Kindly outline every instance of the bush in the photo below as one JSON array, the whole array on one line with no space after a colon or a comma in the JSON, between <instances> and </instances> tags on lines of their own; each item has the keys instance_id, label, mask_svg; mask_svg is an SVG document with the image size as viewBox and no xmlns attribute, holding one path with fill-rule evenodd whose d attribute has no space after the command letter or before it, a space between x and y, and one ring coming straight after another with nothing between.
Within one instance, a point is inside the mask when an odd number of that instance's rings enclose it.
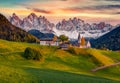
<instances>
[{"instance_id":1,"label":"bush","mask_svg":"<svg viewBox=\"0 0 120 83\"><path fill-rule=\"evenodd\" d=\"M67 41L68 41L68 37L64 35L60 35L59 37L60 41L64 42Z\"/></svg>"},{"instance_id":2,"label":"bush","mask_svg":"<svg viewBox=\"0 0 120 83\"><path fill-rule=\"evenodd\" d=\"M73 54L78 55L78 52L77 54L73 47L70 47L69 46L68 51Z\"/></svg>"},{"instance_id":3,"label":"bush","mask_svg":"<svg viewBox=\"0 0 120 83\"><path fill-rule=\"evenodd\" d=\"M77 55L87 55L88 53L86 49L73 47L69 47L68 50L70 53Z\"/></svg>"},{"instance_id":4,"label":"bush","mask_svg":"<svg viewBox=\"0 0 120 83\"><path fill-rule=\"evenodd\" d=\"M38 61L42 59L43 56L41 55L43 54L39 53L41 52L36 49L32 49L34 48L27 47L24 52L24 57L29 60L38 60Z\"/></svg>"}]
</instances>

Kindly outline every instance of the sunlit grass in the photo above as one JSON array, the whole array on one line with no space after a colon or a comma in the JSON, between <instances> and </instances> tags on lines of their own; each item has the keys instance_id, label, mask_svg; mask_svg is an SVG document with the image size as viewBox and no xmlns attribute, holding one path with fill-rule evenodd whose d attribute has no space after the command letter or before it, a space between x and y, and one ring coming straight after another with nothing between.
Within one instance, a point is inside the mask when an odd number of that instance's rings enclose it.
<instances>
[{"instance_id":1,"label":"sunlit grass","mask_svg":"<svg viewBox=\"0 0 120 83\"><path fill-rule=\"evenodd\" d=\"M97 50L95 49L89 49L88 51L90 54L92 56L98 60L101 64L105 65L109 65L114 64L114 61L110 58L104 55Z\"/></svg>"},{"instance_id":2,"label":"sunlit grass","mask_svg":"<svg viewBox=\"0 0 120 83\"><path fill-rule=\"evenodd\" d=\"M105 83L107 82L110 83L110 81L105 79L99 78L95 78L96 75L98 77L103 77L116 80L120 78L119 69L120 69L119 66L114 68L110 68L96 72L97 73L92 73L91 70L92 69L99 65L100 64L96 64L93 60L93 56L99 62L105 65L112 64L114 63L114 57L111 56L114 54L118 55L120 54L110 52L104 51L93 49L85 49L75 48L75 54L71 53L72 52L62 50L57 47L47 46L41 46L38 44L34 44L15 42L11 42L3 40L0 40L0 79L2 83L7 82L11 79L10 83L17 83L19 82L28 83L32 82L37 83L39 82L44 83L81 83L89 82L92 83L96 82ZM43 58L45 58L41 61L38 61L28 60L23 57L23 54L24 50L28 47L34 48L38 50L43 54ZM86 76L82 76L81 74L88 75ZM119 57L115 58L115 59L119 58L120 59ZM102 59L106 59L106 61L104 60ZM95 76L94 77L90 77L93 76ZM85 80L88 79L90 80Z\"/></svg>"}]
</instances>

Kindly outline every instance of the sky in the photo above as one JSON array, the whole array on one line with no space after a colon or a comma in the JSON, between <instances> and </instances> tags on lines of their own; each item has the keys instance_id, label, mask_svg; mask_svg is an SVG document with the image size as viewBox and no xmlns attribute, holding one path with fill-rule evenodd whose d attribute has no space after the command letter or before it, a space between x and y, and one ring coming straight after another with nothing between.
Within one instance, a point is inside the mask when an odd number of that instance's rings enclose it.
<instances>
[{"instance_id":1,"label":"sky","mask_svg":"<svg viewBox=\"0 0 120 83\"><path fill-rule=\"evenodd\" d=\"M83 20L84 20L89 23L105 21L105 22L110 23L113 25L120 24L120 0L0 0L0 13L1 13L8 17L9 16L10 16L14 13L15 13L20 17L22 18L29 15L30 13L34 13L38 15L46 16L50 21L54 22L58 22L63 19L67 19L75 17L77 17Z\"/></svg>"}]
</instances>

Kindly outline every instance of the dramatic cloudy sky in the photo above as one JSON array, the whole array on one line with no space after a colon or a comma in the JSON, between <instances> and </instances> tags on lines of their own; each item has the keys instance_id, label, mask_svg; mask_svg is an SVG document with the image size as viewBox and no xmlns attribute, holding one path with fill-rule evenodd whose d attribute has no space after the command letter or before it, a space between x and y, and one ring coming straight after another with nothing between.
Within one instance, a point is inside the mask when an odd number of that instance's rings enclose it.
<instances>
[{"instance_id":1,"label":"dramatic cloudy sky","mask_svg":"<svg viewBox=\"0 0 120 83\"><path fill-rule=\"evenodd\" d=\"M13 14L11 13L16 13L18 16L23 17L27 16L28 15L32 12L36 13L38 15L42 15L46 16L49 20L56 22L64 18L66 19L74 17L78 17L88 22L94 22L105 21L105 22L114 24L114 25L119 23L120 25L120 0L0 0L0 12L6 16L9 16Z\"/></svg>"}]
</instances>

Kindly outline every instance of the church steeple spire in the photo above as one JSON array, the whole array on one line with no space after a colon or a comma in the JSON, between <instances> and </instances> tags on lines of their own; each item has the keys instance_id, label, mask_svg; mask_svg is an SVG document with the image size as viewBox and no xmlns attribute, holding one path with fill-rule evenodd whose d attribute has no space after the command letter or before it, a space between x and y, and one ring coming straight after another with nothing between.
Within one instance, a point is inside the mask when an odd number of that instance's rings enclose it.
<instances>
[{"instance_id":1,"label":"church steeple spire","mask_svg":"<svg viewBox=\"0 0 120 83\"><path fill-rule=\"evenodd\" d=\"M79 31L78 38L78 43L81 43L81 36Z\"/></svg>"}]
</instances>

